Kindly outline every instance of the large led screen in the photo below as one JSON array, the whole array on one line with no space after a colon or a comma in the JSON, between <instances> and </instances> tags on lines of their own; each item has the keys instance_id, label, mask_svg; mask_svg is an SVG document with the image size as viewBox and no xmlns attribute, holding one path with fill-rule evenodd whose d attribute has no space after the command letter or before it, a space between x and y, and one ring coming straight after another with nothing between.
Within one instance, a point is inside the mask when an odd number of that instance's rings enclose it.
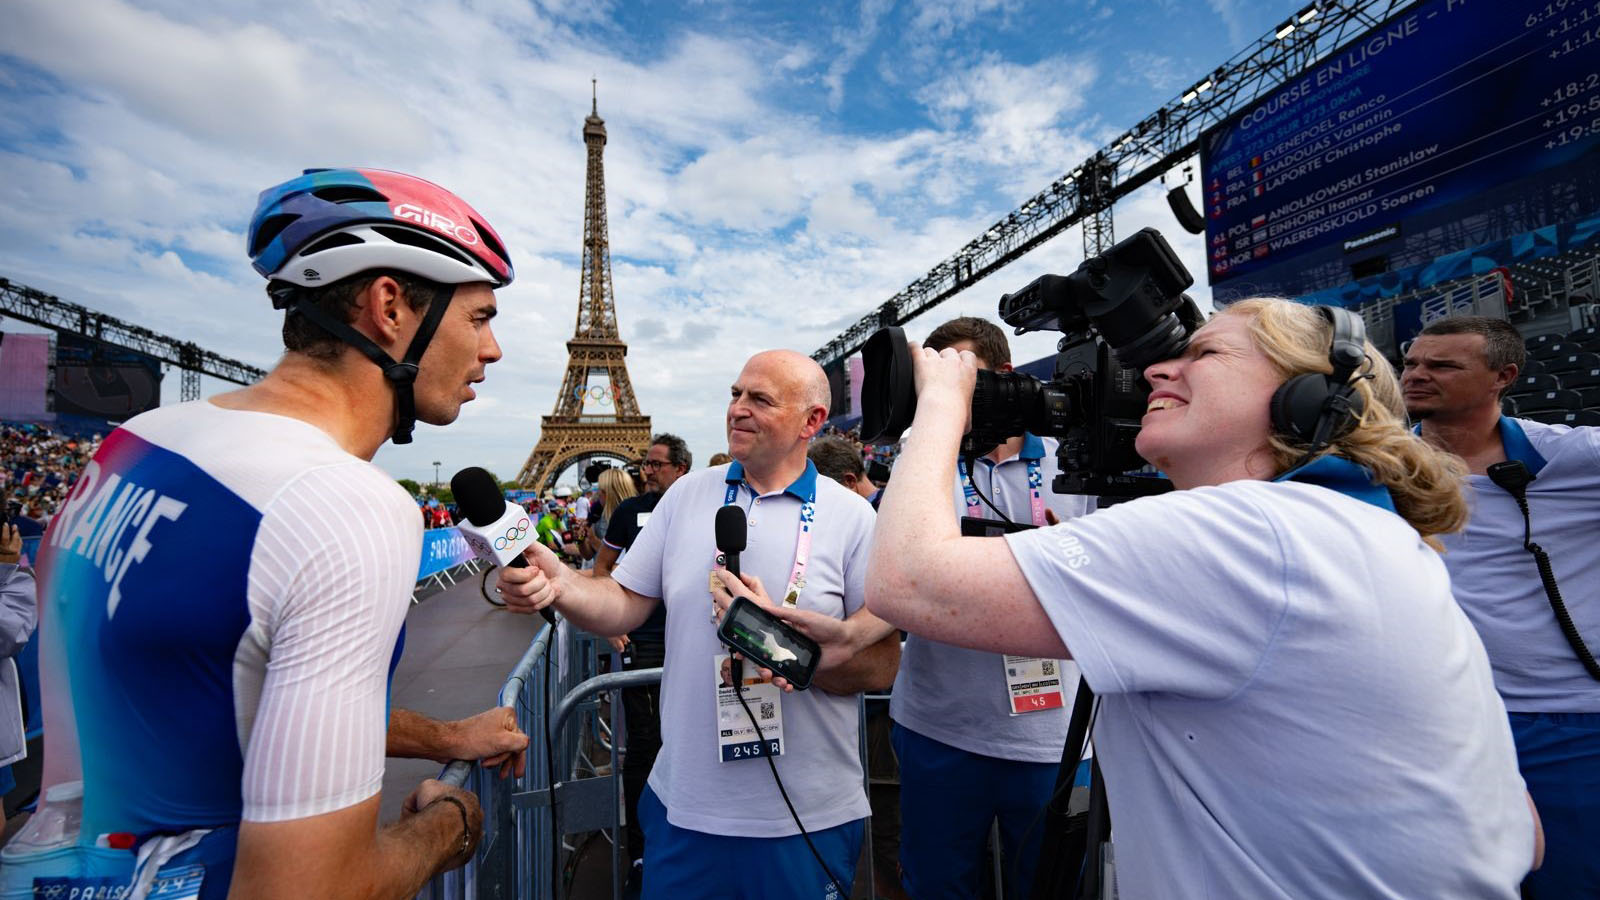
<instances>
[{"instance_id":1,"label":"large led screen","mask_svg":"<svg viewBox=\"0 0 1600 900\"><path fill-rule=\"evenodd\" d=\"M1365 260L1381 272L1392 261L1411 263L1457 249L1448 242L1500 239L1594 211L1600 186L1600 0L1430 0L1387 21L1201 136L1210 279L1220 300L1240 291L1302 294L1362 275ZM1447 228L1476 216L1486 219L1472 234L1452 237Z\"/></svg>"}]
</instances>

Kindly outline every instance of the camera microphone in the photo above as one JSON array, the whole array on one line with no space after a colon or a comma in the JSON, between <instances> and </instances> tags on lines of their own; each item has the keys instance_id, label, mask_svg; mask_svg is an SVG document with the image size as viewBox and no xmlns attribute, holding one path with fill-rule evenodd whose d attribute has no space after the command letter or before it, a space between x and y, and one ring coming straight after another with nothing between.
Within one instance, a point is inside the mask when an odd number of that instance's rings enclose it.
<instances>
[{"instance_id":1,"label":"camera microphone","mask_svg":"<svg viewBox=\"0 0 1600 900\"><path fill-rule=\"evenodd\" d=\"M479 467L466 467L451 478L451 489L461 512L468 520L457 527L479 558L498 566L521 568L530 565L521 552L536 541L536 533L528 513L505 499L503 492L490 473ZM553 610L547 607L538 611L550 625L556 624Z\"/></svg>"},{"instance_id":2,"label":"camera microphone","mask_svg":"<svg viewBox=\"0 0 1600 900\"><path fill-rule=\"evenodd\" d=\"M715 518L715 536L716 546L723 559L725 568L736 577L740 576L739 555L746 547L747 535L746 517L743 509L734 505L720 507Z\"/></svg>"}]
</instances>

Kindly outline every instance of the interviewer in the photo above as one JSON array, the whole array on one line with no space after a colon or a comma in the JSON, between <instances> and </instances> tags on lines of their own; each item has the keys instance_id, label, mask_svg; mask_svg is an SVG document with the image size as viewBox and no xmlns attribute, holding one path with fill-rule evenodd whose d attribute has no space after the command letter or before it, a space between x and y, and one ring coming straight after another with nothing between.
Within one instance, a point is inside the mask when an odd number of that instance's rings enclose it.
<instances>
[{"instance_id":1,"label":"interviewer","mask_svg":"<svg viewBox=\"0 0 1600 900\"><path fill-rule=\"evenodd\" d=\"M1331 324L1319 310L1280 301L1245 301L1212 318L1180 356L1144 370L1153 390L1136 448L1174 481L1176 492L1126 503L1053 527L1000 538L961 538L947 491L977 372L971 354L913 349L919 400L914 425L883 501L867 581L868 607L908 631L970 648L1052 658L1071 655L1103 703L1094 734L1114 821L1118 886L1123 897L1512 897L1536 856L1537 831L1482 643L1454 602L1431 536L1459 529L1467 517L1460 464L1406 433L1394 375L1369 343L1353 381L1366 411L1310 465L1297 466L1309 448L1275 431L1269 407L1276 389L1295 374L1330 371Z\"/></svg>"}]
</instances>

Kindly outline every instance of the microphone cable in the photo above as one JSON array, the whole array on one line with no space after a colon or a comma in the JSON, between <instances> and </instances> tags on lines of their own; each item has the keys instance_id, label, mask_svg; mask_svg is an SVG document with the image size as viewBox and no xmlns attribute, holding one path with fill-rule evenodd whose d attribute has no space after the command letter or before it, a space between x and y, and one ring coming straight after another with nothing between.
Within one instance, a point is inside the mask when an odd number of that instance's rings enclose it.
<instances>
[{"instance_id":1,"label":"microphone cable","mask_svg":"<svg viewBox=\"0 0 1600 900\"><path fill-rule=\"evenodd\" d=\"M730 657L730 669L735 695L755 730L758 741L765 751L763 755L766 759L781 796L791 816L812 854L842 900L849 897L850 893L832 873L802 823L783 785L769 748L765 748L765 739L761 727L743 695L742 684L742 659Z\"/></svg>"},{"instance_id":2,"label":"microphone cable","mask_svg":"<svg viewBox=\"0 0 1600 900\"><path fill-rule=\"evenodd\" d=\"M967 479L974 493L979 499L999 516L1000 520L1008 524L1017 524L1003 512L978 488L974 474L976 470L975 464L978 457L974 455L965 455L965 461L968 474Z\"/></svg>"}]
</instances>

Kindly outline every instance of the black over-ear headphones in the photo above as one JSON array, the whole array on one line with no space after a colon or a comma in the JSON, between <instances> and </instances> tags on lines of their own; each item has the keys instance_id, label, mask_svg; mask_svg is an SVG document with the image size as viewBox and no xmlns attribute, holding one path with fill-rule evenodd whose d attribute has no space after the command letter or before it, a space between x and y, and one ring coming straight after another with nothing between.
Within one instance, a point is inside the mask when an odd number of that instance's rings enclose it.
<instances>
[{"instance_id":1,"label":"black over-ear headphones","mask_svg":"<svg viewBox=\"0 0 1600 900\"><path fill-rule=\"evenodd\" d=\"M1270 404L1272 426L1283 436L1295 442L1310 444L1309 457L1356 426L1364 407L1364 402L1350 378L1367 360L1364 348L1365 336L1364 323L1358 315L1343 307L1315 306L1332 325L1333 333L1329 354L1332 372L1302 374L1289 379L1274 392Z\"/></svg>"}]
</instances>

